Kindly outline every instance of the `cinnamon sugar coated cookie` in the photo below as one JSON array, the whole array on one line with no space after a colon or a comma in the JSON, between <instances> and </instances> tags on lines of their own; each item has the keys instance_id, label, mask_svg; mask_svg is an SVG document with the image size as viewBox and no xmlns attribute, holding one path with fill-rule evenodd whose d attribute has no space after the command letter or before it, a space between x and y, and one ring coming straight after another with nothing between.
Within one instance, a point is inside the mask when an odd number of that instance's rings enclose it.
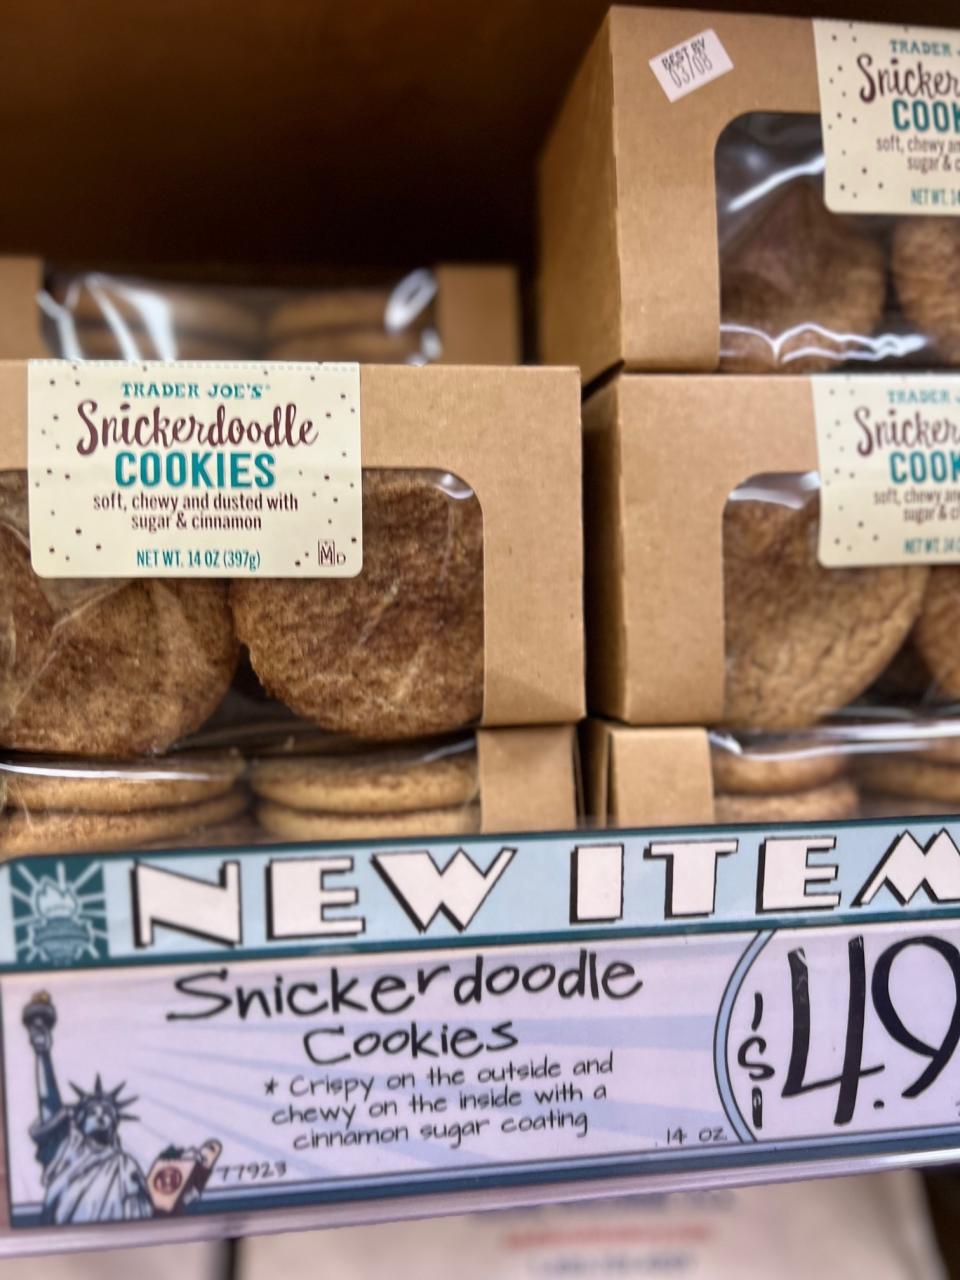
<instances>
[{"instance_id":1,"label":"cinnamon sugar coated cookie","mask_svg":"<svg viewBox=\"0 0 960 1280\"><path fill-rule=\"evenodd\" d=\"M256 813L259 823L266 832L284 839L295 840L398 839L408 837L470 834L480 831L480 808L475 804L446 808L394 813L355 814L312 812L269 801L263 801L257 805Z\"/></svg>"},{"instance_id":2,"label":"cinnamon sugar coated cookie","mask_svg":"<svg viewBox=\"0 0 960 1280\"><path fill-rule=\"evenodd\" d=\"M271 311L266 322L266 340L269 345L291 338L320 333L350 330L384 330L386 313L391 289L372 286L356 288L345 287L293 293L279 302Z\"/></svg>"},{"instance_id":3,"label":"cinnamon sugar coated cookie","mask_svg":"<svg viewBox=\"0 0 960 1280\"><path fill-rule=\"evenodd\" d=\"M919 567L824 569L817 559L819 502L812 499L799 508L768 501L738 500L728 502L724 517L724 573L726 646L727 650L724 724L732 728L801 728L849 702L869 686L899 649L919 612L929 571Z\"/></svg>"},{"instance_id":4,"label":"cinnamon sugar coated cookie","mask_svg":"<svg viewBox=\"0 0 960 1280\"><path fill-rule=\"evenodd\" d=\"M952 697L960 696L960 645L957 640L960 633L960 567L949 566L932 568L912 641L941 692Z\"/></svg>"},{"instance_id":5,"label":"cinnamon sugar coated cookie","mask_svg":"<svg viewBox=\"0 0 960 1280\"><path fill-rule=\"evenodd\" d=\"M863 818L911 818L942 815L956 812L957 805L952 802L906 795L865 793L861 797L860 813Z\"/></svg>"},{"instance_id":6,"label":"cinnamon sugar coated cookie","mask_svg":"<svg viewBox=\"0 0 960 1280\"><path fill-rule=\"evenodd\" d=\"M893 753L883 756L871 757L860 762L857 770L861 787L872 792L890 795L915 797L949 802L960 807L960 766L919 757L911 753Z\"/></svg>"},{"instance_id":7,"label":"cinnamon sugar coated cookie","mask_svg":"<svg viewBox=\"0 0 960 1280\"><path fill-rule=\"evenodd\" d=\"M25 535L4 522L0 509L0 731L14 714L26 690L31 687L41 668L52 637L55 615L30 564L29 545Z\"/></svg>"},{"instance_id":8,"label":"cinnamon sugar coated cookie","mask_svg":"<svg viewBox=\"0 0 960 1280\"><path fill-rule=\"evenodd\" d=\"M476 752L464 750L428 758L350 756L328 757L275 758L259 760L251 766L250 785L255 794L296 809L357 814L396 813L465 805L476 799L478 791Z\"/></svg>"},{"instance_id":9,"label":"cinnamon sugar coated cookie","mask_svg":"<svg viewBox=\"0 0 960 1280\"><path fill-rule=\"evenodd\" d=\"M746 228L721 263L721 369L743 373L812 373L829 369L870 348L868 341L882 318L886 291L886 270L882 249L876 241L851 228L848 221L829 212L814 185L803 181L791 184L766 214Z\"/></svg>"},{"instance_id":10,"label":"cinnamon sugar coated cookie","mask_svg":"<svg viewBox=\"0 0 960 1280\"><path fill-rule=\"evenodd\" d=\"M483 532L480 506L469 491L442 486L433 474L399 471L363 472L363 569L355 579L235 580L230 590L238 637L248 646L252 664L267 691L319 727L369 738L401 738L443 732L479 720L483 703Z\"/></svg>"},{"instance_id":11,"label":"cinnamon sugar coated cookie","mask_svg":"<svg viewBox=\"0 0 960 1280\"><path fill-rule=\"evenodd\" d=\"M162 750L204 722L227 691L237 655L224 585L212 582L143 580L122 585L113 584L61 619L48 635L43 666L17 690L0 728L0 745L14 749L71 754L129 756Z\"/></svg>"},{"instance_id":12,"label":"cinnamon sugar coated cookie","mask_svg":"<svg viewBox=\"0 0 960 1280\"><path fill-rule=\"evenodd\" d=\"M136 811L104 813L50 810L37 812L9 811L0 815L0 856L5 857L35 853L110 852L195 834L201 843L204 831L236 818L246 806L246 798L240 790L232 789L223 795L194 803Z\"/></svg>"},{"instance_id":13,"label":"cinnamon sugar coated cookie","mask_svg":"<svg viewBox=\"0 0 960 1280\"><path fill-rule=\"evenodd\" d=\"M952 734L941 736L933 736L919 743L917 750L923 759L955 764L960 766L960 734Z\"/></svg>"},{"instance_id":14,"label":"cinnamon sugar coated cookie","mask_svg":"<svg viewBox=\"0 0 960 1280\"><path fill-rule=\"evenodd\" d=\"M168 835L157 840L145 841L136 847L144 849L171 849L184 848L193 849L200 845L203 849L222 848L230 846L253 847L268 841L264 833L255 820L251 812L241 810L237 816L204 828L200 834L192 830L176 836Z\"/></svg>"},{"instance_id":15,"label":"cinnamon sugar coated cookie","mask_svg":"<svg viewBox=\"0 0 960 1280\"><path fill-rule=\"evenodd\" d=\"M858 807L858 792L848 780L839 780L825 786L802 791L779 794L749 795L716 794L714 802L715 822L719 825L771 822L808 822L842 820L855 817Z\"/></svg>"},{"instance_id":16,"label":"cinnamon sugar coated cookie","mask_svg":"<svg viewBox=\"0 0 960 1280\"><path fill-rule=\"evenodd\" d=\"M904 218L897 224L893 237L891 266L894 285L903 313L920 334L929 338L941 362L951 365L960 364L960 312L956 303L960 292L960 222L954 217L927 217Z\"/></svg>"},{"instance_id":17,"label":"cinnamon sugar coated cookie","mask_svg":"<svg viewBox=\"0 0 960 1280\"><path fill-rule=\"evenodd\" d=\"M798 744L794 750L784 749L780 751L746 748L740 752L716 746L711 749L711 761L715 791L720 793L763 794L799 791L824 785L847 772L848 760L837 750L814 750Z\"/></svg>"},{"instance_id":18,"label":"cinnamon sugar coated cookie","mask_svg":"<svg viewBox=\"0 0 960 1280\"><path fill-rule=\"evenodd\" d=\"M73 755L125 757L162 750L203 723L227 692L239 653L224 583L201 580L100 580L40 579L32 572L26 529L26 478L19 472L0 476L0 606L4 607L0 659L0 746L12 749Z\"/></svg>"},{"instance_id":19,"label":"cinnamon sugar coated cookie","mask_svg":"<svg viewBox=\"0 0 960 1280\"><path fill-rule=\"evenodd\" d=\"M6 804L11 809L20 809L29 813L41 810L76 810L99 813L122 813L189 804L219 796L230 790L243 771L244 763L240 755L225 753L221 755L169 755L156 760L83 762L45 757L20 756L0 761L0 777L6 785Z\"/></svg>"}]
</instances>

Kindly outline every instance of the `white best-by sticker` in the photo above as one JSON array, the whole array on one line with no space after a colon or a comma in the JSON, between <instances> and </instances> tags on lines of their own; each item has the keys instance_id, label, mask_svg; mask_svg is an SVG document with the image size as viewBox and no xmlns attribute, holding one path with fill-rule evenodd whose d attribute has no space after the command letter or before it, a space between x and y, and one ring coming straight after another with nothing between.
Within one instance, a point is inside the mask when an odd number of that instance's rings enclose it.
<instances>
[{"instance_id":1,"label":"white best-by sticker","mask_svg":"<svg viewBox=\"0 0 960 1280\"><path fill-rule=\"evenodd\" d=\"M825 567L960 563L960 375L822 376L811 379L816 422L821 488L819 559Z\"/></svg>"},{"instance_id":2,"label":"white best-by sticker","mask_svg":"<svg viewBox=\"0 0 960 1280\"><path fill-rule=\"evenodd\" d=\"M649 60L649 65L669 100L674 102L733 69L733 64L714 30L708 29Z\"/></svg>"},{"instance_id":3,"label":"white best-by sticker","mask_svg":"<svg viewBox=\"0 0 960 1280\"><path fill-rule=\"evenodd\" d=\"M957 31L820 19L814 20L825 164L825 200L830 209L839 213L960 214L960 35Z\"/></svg>"},{"instance_id":4,"label":"white best-by sticker","mask_svg":"<svg viewBox=\"0 0 960 1280\"><path fill-rule=\"evenodd\" d=\"M29 362L28 379L29 515L33 568L42 577L350 577L362 568L359 366L238 362L80 362L41 360Z\"/></svg>"}]
</instances>

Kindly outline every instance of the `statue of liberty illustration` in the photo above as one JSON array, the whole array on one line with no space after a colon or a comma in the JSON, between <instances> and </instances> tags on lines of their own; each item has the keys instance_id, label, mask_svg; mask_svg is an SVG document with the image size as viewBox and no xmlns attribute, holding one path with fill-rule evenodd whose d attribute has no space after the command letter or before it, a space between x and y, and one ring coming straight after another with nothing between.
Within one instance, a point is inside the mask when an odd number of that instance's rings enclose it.
<instances>
[{"instance_id":1,"label":"statue of liberty illustration","mask_svg":"<svg viewBox=\"0 0 960 1280\"><path fill-rule=\"evenodd\" d=\"M168 1147L145 1175L138 1161L123 1149L119 1133L121 1123L137 1119L127 1110L137 1099L121 1097L125 1084L104 1090L99 1072L90 1091L71 1083L77 1101L63 1102L52 1062L52 1033L58 1016L48 993L40 991L25 1005L22 1016L36 1059L39 1114L29 1130L42 1171L42 1182L45 1190L43 1220L55 1225L140 1219L175 1212L198 1199L222 1148L217 1140L208 1140L199 1150Z\"/></svg>"}]
</instances>

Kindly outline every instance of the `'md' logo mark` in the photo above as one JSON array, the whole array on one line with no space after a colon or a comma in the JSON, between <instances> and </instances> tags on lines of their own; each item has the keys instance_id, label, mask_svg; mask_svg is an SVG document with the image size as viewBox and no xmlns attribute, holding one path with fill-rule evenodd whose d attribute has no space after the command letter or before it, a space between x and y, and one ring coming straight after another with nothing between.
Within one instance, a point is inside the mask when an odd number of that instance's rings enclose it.
<instances>
[{"instance_id":1,"label":"'md' logo mark","mask_svg":"<svg viewBox=\"0 0 960 1280\"><path fill-rule=\"evenodd\" d=\"M346 563L346 557L345 553L337 551L335 540L325 540L318 541L318 563L322 566L338 566Z\"/></svg>"},{"instance_id":2,"label":"'md' logo mark","mask_svg":"<svg viewBox=\"0 0 960 1280\"><path fill-rule=\"evenodd\" d=\"M71 860L69 877L65 862L47 858L16 862L9 868L16 956L20 963L48 966L64 967L86 960L98 960L108 957L107 928L102 863L92 860Z\"/></svg>"}]
</instances>

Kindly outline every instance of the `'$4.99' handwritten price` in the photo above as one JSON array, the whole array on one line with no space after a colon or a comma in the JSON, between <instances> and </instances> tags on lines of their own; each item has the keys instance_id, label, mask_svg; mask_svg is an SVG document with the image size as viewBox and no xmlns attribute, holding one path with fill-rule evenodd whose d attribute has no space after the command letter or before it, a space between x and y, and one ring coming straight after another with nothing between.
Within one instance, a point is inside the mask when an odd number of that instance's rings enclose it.
<instances>
[{"instance_id":1,"label":"'$4.99' handwritten price","mask_svg":"<svg viewBox=\"0 0 960 1280\"><path fill-rule=\"evenodd\" d=\"M843 980L831 946L828 976L813 984L805 946L795 946L786 953L789 1011L771 998L771 982L752 982L742 990L753 1005L748 1034L736 1046L736 1063L749 1082L749 1126L757 1137L769 1135L771 1117L779 1137L789 1121L784 1103L820 1093L828 1105L821 1121L840 1127L852 1124L863 1080L888 1072L902 1100L917 1101L933 1087L952 1060L960 1038L960 948L934 933L900 938L879 952L870 969L862 933L846 940L846 1003L842 1007ZM906 981L906 971L898 973L898 966L919 964L939 966L935 982ZM953 1094L932 1122L942 1125L955 1122L959 1105ZM907 1051L896 1062L875 1060L884 1044ZM790 1036L785 1066L775 1049L784 1028ZM883 1111L887 1102L878 1096L871 1101L875 1112ZM821 1072L827 1056L835 1058L837 1069ZM828 1009L831 993L840 992L841 1005ZM778 991L784 989L782 966L777 972ZM929 1037L932 1024L938 1027L936 1039ZM814 1062L822 1064L820 1072L811 1069Z\"/></svg>"}]
</instances>

